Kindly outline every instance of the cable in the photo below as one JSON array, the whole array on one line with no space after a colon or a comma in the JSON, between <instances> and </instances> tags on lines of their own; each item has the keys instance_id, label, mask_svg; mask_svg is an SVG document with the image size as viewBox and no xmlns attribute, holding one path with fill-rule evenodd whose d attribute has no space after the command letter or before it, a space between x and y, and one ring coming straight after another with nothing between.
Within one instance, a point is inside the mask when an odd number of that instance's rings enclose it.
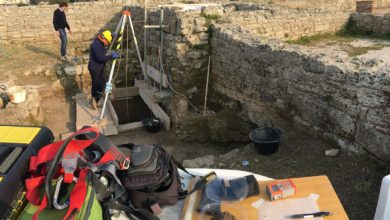
<instances>
[{"instance_id":1,"label":"cable","mask_svg":"<svg viewBox=\"0 0 390 220\"><path fill-rule=\"evenodd\" d=\"M196 106L192 104L188 97L181 93L180 93L174 89L170 82L167 79L166 81L169 87L172 91L178 95L179 95L185 98L193 109L196 111L194 112L201 113L201 111L197 108L196 107ZM163 63L162 62L160 54L160 51L158 51L159 58L159 62ZM164 75L165 75L165 73L163 65L161 65L161 68Z\"/></svg>"}]
</instances>

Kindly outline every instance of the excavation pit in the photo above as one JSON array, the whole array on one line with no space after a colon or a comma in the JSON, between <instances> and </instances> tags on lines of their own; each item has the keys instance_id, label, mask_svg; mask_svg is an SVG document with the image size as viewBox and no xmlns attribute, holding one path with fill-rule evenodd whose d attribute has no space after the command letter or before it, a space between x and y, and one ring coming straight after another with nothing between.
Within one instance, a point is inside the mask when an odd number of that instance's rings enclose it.
<instances>
[{"instance_id":1,"label":"excavation pit","mask_svg":"<svg viewBox=\"0 0 390 220\"><path fill-rule=\"evenodd\" d=\"M140 96L133 96L135 97L130 97L112 100L111 102L118 117L118 121L119 125L136 122L142 121L153 116L153 114L145 103Z\"/></svg>"}]
</instances>

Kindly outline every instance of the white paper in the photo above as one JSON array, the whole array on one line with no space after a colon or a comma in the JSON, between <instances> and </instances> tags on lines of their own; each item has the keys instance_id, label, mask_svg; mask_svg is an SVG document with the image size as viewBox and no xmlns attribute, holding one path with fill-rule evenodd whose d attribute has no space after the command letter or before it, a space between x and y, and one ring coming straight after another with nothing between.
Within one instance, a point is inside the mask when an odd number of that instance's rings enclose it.
<instances>
[{"instance_id":1,"label":"white paper","mask_svg":"<svg viewBox=\"0 0 390 220\"><path fill-rule=\"evenodd\" d=\"M305 198L289 199L283 200L279 200L270 202L265 200L264 203L258 207L258 214L259 220L284 220L291 219L287 217L296 214L314 213L320 211L317 204L316 200L310 197ZM318 217L316 218L310 218L313 220L322 220L322 217Z\"/></svg>"}]
</instances>

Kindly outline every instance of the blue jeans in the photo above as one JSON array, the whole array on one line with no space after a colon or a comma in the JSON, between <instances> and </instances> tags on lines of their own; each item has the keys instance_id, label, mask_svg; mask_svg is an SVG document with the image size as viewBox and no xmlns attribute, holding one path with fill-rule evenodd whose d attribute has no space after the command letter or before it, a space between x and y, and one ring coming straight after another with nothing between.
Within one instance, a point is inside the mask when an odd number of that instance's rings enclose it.
<instances>
[{"instance_id":1,"label":"blue jeans","mask_svg":"<svg viewBox=\"0 0 390 220\"><path fill-rule=\"evenodd\" d=\"M60 28L62 29L58 29L60 35L61 43L61 56L65 56L66 54L67 38L65 28Z\"/></svg>"}]
</instances>

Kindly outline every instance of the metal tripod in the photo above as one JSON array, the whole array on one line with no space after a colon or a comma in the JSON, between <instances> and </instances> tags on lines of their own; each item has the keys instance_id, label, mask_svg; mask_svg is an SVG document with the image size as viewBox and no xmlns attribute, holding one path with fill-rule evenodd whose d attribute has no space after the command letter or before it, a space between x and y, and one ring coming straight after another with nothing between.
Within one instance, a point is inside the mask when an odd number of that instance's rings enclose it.
<instances>
[{"instance_id":1,"label":"metal tripod","mask_svg":"<svg viewBox=\"0 0 390 220\"><path fill-rule=\"evenodd\" d=\"M138 44L135 34L132 20L130 11L129 10L125 10L124 12L123 10L122 16L120 20L116 29L116 33L118 33L114 38L113 42L110 46L109 50L112 50L112 48L118 37L118 44L115 49L117 51L121 48L126 21L128 21L130 26L133 37L133 39L136 49L139 61L141 65L142 71L145 78L147 77L146 72L143 65L142 64L142 59L139 51ZM100 116L100 120L103 119L105 110L106 110L109 94L110 92L106 93L106 94L101 114ZM117 61L115 58L112 64L108 81L110 83L112 83L114 72L114 71ZM119 29L120 31L118 34Z\"/></svg>"}]
</instances>

